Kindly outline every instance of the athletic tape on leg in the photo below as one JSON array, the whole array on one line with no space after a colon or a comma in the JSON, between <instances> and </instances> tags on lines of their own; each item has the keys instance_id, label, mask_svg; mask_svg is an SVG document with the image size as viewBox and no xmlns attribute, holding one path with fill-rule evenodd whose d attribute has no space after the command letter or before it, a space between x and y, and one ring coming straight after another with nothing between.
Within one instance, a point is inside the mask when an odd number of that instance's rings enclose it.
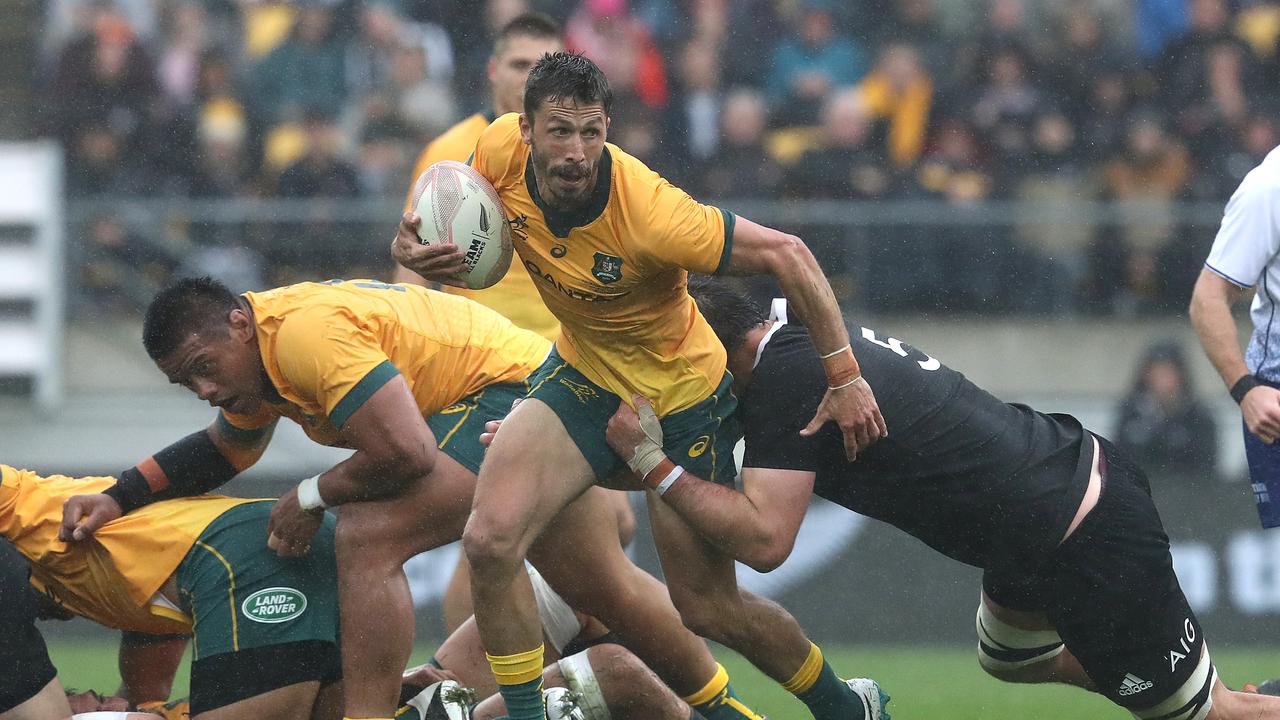
<instances>
[{"instance_id":1,"label":"athletic tape on leg","mask_svg":"<svg viewBox=\"0 0 1280 720\"><path fill-rule=\"evenodd\" d=\"M1055 630L1028 630L1017 628L998 619L988 608L985 603L980 603L976 619L976 628L979 640L978 653L980 666L994 672L1014 670L1051 659L1061 653L1064 648L1061 638Z\"/></svg>"},{"instance_id":2,"label":"athletic tape on leg","mask_svg":"<svg viewBox=\"0 0 1280 720\"><path fill-rule=\"evenodd\" d=\"M1217 672L1206 649L1201 655L1198 664L1186 682L1169 697L1155 706L1139 710L1128 708L1133 715L1140 720L1204 720L1208 715L1212 707L1212 690L1217 680Z\"/></svg>"},{"instance_id":3,"label":"athletic tape on leg","mask_svg":"<svg viewBox=\"0 0 1280 720\"><path fill-rule=\"evenodd\" d=\"M544 632L558 653L563 653L564 647L581 632L582 627L575 612L546 582L532 565L526 565L533 590Z\"/></svg>"},{"instance_id":4,"label":"athletic tape on leg","mask_svg":"<svg viewBox=\"0 0 1280 720\"><path fill-rule=\"evenodd\" d=\"M611 716L598 680L586 651L560 660L558 664L569 688L580 696L578 706L582 711L586 720L611 720Z\"/></svg>"}]
</instances>

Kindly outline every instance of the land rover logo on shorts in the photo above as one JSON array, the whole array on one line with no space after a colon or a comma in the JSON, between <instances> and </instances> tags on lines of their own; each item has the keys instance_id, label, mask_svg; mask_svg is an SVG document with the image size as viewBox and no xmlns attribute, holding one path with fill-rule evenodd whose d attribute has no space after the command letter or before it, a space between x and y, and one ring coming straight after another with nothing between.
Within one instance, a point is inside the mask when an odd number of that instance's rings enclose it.
<instances>
[{"instance_id":1,"label":"land rover logo on shorts","mask_svg":"<svg viewBox=\"0 0 1280 720\"><path fill-rule=\"evenodd\" d=\"M297 590L285 587L275 587L258 591L247 597L242 604L242 613L249 619L256 622L271 624L289 621L303 614L307 606L307 600L304 594Z\"/></svg>"},{"instance_id":2,"label":"land rover logo on shorts","mask_svg":"<svg viewBox=\"0 0 1280 720\"><path fill-rule=\"evenodd\" d=\"M622 258L597 251L594 255L595 263L592 270L592 274L603 283L607 284L615 282L621 279L621 268L623 264Z\"/></svg>"}]
</instances>

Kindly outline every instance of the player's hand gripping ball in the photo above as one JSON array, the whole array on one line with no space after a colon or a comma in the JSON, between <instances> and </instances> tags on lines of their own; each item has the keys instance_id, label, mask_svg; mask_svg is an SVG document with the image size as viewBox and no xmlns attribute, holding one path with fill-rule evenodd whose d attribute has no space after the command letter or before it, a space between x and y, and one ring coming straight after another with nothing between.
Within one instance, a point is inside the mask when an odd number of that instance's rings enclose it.
<instances>
[{"instance_id":1,"label":"player's hand gripping ball","mask_svg":"<svg viewBox=\"0 0 1280 720\"><path fill-rule=\"evenodd\" d=\"M501 203L492 185L470 166L453 161L441 161L430 166L418 179L414 188L414 211L421 219L416 231L422 245L454 244L463 257L464 270L455 277L473 289L487 288L498 282L508 272L513 252L511 232Z\"/></svg>"}]
</instances>

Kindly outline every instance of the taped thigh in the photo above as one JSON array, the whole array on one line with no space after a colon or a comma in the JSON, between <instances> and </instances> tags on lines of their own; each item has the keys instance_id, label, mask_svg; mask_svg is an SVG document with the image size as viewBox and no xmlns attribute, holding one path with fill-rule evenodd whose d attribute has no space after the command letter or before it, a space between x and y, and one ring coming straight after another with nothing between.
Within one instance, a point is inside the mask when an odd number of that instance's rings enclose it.
<instances>
[{"instance_id":1,"label":"taped thigh","mask_svg":"<svg viewBox=\"0 0 1280 720\"><path fill-rule=\"evenodd\" d=\"M575 655L561 659L558 664L569 689L578 696L577 705L582 712L585 720L611 720L611 716L598 680L592 667L588 653L584 651Z\"/></svg>"},{"instance_id":2,"label":"taped thigh","mask_svg":"<svg viewBox=\"0 0 1280 720\"><path fill-rule=\"evenodd\" d=\"M1061 653L1065 647L1056 630L1028 630L1015 627L997 618L984 603L980 603L976 619L976 628L979 640L978 655L980 665L986 670L993 673L1008 672L1052 659Z\"/></svg>"},{"instance_id":3,"label":"taped thigh","mask_svg":"<svg viewBox=\"0 0 1280 720\"><path fill-rule=\"evenodd\" d=\"M1199 663L1186 681L1165 700L1154 706L1140 710L1129 707L1130 712L1139 720L1202 720L1207 717L1212 707L1212 690L1218 677L1207 649L1201 653ZM1126 684L1131 682L1131 676L1125 679Z\"/></svg>"}]
</instances>

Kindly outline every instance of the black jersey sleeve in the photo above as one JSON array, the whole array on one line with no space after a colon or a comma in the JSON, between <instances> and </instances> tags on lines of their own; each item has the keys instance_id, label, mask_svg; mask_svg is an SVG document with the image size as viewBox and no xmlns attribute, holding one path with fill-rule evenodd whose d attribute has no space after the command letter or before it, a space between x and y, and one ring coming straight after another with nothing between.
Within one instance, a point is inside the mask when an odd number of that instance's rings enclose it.
<instances>
[{"instance_id":1,"label":"black jersey sleeve","mask_svg":"<svg viewBox=\"0 0 1280 720\"><path fill-rule=\"evenodd\" d=\"M784 324L773 335L763 352L743 401L743 418L745 442L744 467L817 471L823 446L830 442L832 433L839 438L839 431L831 424L810 438L801 436L800 431L814 415L826 391L827 383L825 372L807 333L800 327Z\"/></svg>"}]
</instances>

